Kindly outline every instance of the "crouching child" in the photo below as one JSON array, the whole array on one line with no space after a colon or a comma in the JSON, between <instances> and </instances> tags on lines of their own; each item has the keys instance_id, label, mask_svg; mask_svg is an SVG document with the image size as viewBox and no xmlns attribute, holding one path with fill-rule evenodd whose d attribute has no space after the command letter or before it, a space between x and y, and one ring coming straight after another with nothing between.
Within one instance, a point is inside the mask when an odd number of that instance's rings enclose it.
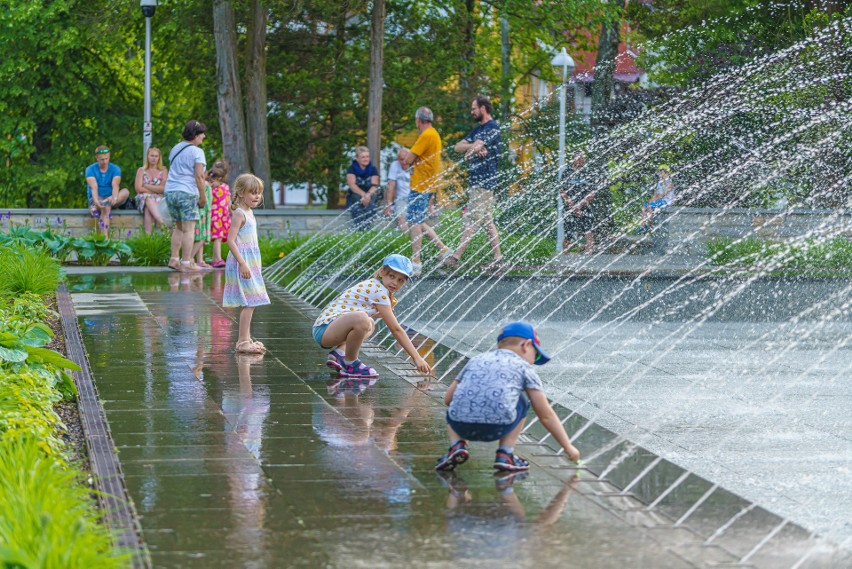
<instances>
[{"instance_id":1,"label":"crouching child","mask_svg":"<svg viewBox=\"0 0 852 569\"><path fill-rule=\"evenodd\" d=\"M561 446L571 461L579 461L580 453L571 443L558 417L550 405L543 389L542 381L531 364L542 365L551 359L543 351L532 325L522 322L513 322L504 327L498 337L497 349L472 358L449 387L444 398L449 407L446 416L451 444L447 453L436 462L435 470L451 470L469 459L468 441L499 441L493 467L499 471L517 472L529 470L529 462L514 453L514 447L523 429L527 413L531 405L541 423Z\"/></svg>"}]
</instances>

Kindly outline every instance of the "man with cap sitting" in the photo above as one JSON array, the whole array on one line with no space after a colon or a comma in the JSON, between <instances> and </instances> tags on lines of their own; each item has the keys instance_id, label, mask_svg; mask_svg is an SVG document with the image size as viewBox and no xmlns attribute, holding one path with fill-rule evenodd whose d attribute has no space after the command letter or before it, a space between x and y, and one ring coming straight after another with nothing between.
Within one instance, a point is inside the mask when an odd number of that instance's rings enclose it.
<instances>
[{"instance_id":1,"label":"man with cap sitting","mask_svg":"<svg viewBox=\"0 0 852 569\"><path fill-rule=\"evenodd\" d=\"M494 464L496 471L517 472L529 470L529 462L514 453L514 446L522 431L530 405L542 424L562 447L572 461L579 461L580 453L571 443L562 424L550 405L544 392L541 380L531 364L542 365L551 359L544 352L532 326L524 322L514 322L505 326L497 338L497 350L484 353L471 359L446 391L444 399L449 408L446 417L451 444L448 453L438 460L435 468L440 471L451 470L469 459L467 441L499 441Z\"/></svg>"}]
</instances>

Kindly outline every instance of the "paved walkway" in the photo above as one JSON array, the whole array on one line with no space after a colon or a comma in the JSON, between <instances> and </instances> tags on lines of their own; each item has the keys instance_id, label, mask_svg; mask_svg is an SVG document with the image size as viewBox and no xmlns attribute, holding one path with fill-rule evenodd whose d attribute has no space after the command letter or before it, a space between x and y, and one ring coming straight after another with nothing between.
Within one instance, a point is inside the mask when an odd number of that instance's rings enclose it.
<instances>
[{"instance_id":1,"label":"paved walkway","mask_svg":"<svg viewBox=\"0 0 852 569\"><path fill-rule=\"evenodd\" d=\"M540 447L527 445L518 451L533 458L534 467L527 479L496 479L490 467L494 445L473 445L473 459L454 476L439 477L433 470L434 459L446 449L440 384L420 383L411 368L378 349L367 350L364 357L383 374L375 385L339 383L324 365L325 354L310 339L311 318L303 304L283 293L273 293L273 305L255 311L254 334L270 348L266 356L236 356L232 350L237 333L236 312L221 309L222 272L189 279L175 273L75 275L69 281L91 366L155 567L472 567L691 568L740 563L740 567L793 567L838 567L837 559L797 541L793 550L778 547L777 539L799 534L791 527L769 535L756 520L738 534L707 542L686 525L679 526L586 472L578 479L566 463Z\"/></svg>"}]
</instances>

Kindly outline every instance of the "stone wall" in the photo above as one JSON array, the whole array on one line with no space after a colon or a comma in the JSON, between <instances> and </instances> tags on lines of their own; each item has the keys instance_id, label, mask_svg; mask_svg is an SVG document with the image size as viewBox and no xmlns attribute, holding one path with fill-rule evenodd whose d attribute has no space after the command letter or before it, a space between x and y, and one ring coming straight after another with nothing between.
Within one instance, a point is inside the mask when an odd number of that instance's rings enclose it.
<instances>
[{"instance_id":1,"label":"stone wall","mask_svg":"<svg viewBox=\"0 0 852 569\"><path fill-rule=\"evenodd\" d=\"M655 221L656 230L660 232L663 248L668 252L697 255L706 254L706 244L708 240L720 237L739 238L752 237L776 241L788 239L815 237L852 236L852 210L765 210L734 208L730 209L671 207L661 211Z\"/></svg>"},{"instance_id":2,"label":"stone wall","mask_svg":"<svg viewBox=\"0 0 852 569\"><path fill-rule=\"evenodd\" d=\"M311 234L334 231L348 223L349 216L340 211L316 209L283 208L272 210L255 210L259 234L263 235L271 233L277 236L284 236L292 234ZM0 213L0 230L7 230L11 226L28 225L37 229L60 226L66 231L76 236L84 235L97 228L97 219L90 217L86 209L15 209ZM125 235L128 231L137 232L142 230L142 217L138 212L131 210L118 210L113 213L111 225L118 235Z\"/></svg>"},{"instance_id":3,"label":"stone wall","mask_svg":"<svg viewBox=\"0 0 852 569\"><path fill-rule=\"evenodd\" d=\"M647 241L648 247L630 247L635 252L648 252L649 247L658 253L669 252L683 254L702 255L706 253L706 241L716 237L755 237L773 240L813 236L852 235L852 210L794 210L793 211L672 207L659 213L655 223L655 230L650 238L629 237L625 241ZM273 210L255 210L259 233L279 236L333 232L348 226L350 217L340 210L281 208ZM84 235L97 227L97 219L92 219L84 209L18 209L0 214L0 229L7 230L10 225L29 225L35 228L62 226L73 235ZM121 210L114 213L112 224L118 235L142 230L142 216L135 211Z\"/></svg>"}]
</instances>

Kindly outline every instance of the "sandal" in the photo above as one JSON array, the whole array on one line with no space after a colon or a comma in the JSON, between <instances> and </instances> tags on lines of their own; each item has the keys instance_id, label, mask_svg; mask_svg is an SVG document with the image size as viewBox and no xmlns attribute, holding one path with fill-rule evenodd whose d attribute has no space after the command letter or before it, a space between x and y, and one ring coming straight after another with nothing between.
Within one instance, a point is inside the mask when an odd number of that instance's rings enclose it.
<instances>
[{"instance_id":1,"label":"sandal","mask_svg":"<svg viewBox=\"0 0 852 569\"><path fill-rule=\"evenodd\" d=\"M226 266L226 262L223 260L219 260L212 262L210 266L213 268L222 268Z\"/></svg>"},{"instance_id":2,"label":"sandal","mask_svg":"<svg viewBox=\"0 0 852 569\"><path fill-rule=\"evenodd\" d=\"M267 351L263 346L260 346L250 340L248 341L238 342L235 347L235 351L239 354L263 354Z\"/></svg>"},{"instance_id":3,"label":"sandal","mask_svg":"<svg viewBox=\"0 0 852 569\"><path fill-rule=\"evenodd\" d=\"M251 342L259 346L265 350L266 350L265 345L261 342L255 339L251 339Z\"/></svg>"},{"instance_id":4,"label":"sandal","mask_svg":"<svg viewBox=\"0 0 852 569\"><path fill-rule=\"evenodd\" d=\"M179 258L173 257L169 259L168 264L167 263L168 268L172 269L176 271L181 271L180 260Z\"/></svg>"}]
</instances>

